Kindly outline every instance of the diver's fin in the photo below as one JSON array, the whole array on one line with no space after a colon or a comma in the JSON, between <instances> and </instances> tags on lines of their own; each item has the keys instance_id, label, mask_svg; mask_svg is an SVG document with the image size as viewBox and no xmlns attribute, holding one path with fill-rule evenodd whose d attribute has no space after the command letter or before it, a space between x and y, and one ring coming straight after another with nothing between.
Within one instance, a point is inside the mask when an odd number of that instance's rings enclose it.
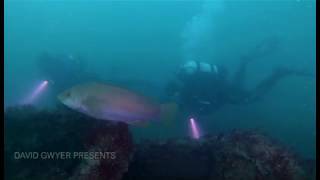
<instances>
[{"instance_id":1,"label":"diver's fin","mask_svg":"<svg viewBox=\"0 0 320 180\"><path fill-rule=\"evenodd\" d=\"M160 108L161 108L160 120L166 124L166 125L170 125L177 117L178 111L178 105L175 103L164 103L166 104L161 104Z\"/></svg>"},{"instance_id":2,"label":"diver's fin","mask_svg":"<svg viewBox=\"0 0 320 180\"><path fill-rule=\"evenodd\" d=\"M293 69L286 67L281 67L283 66L276 68L273 73L275 74L284 76L285 75L294 75L298 76L309 77L314 78L315 76L315 74L307 71L308 70L300 69Z\"/></svg>"},{"instance_id":3,"label":"diver's fin","mask_svg":"<svg viewBox=\"0 0 320 180\"><path fill-rule=\"evenodd\" d=\"M262 58L273 53L280 48L280 40L281 40L278 36L274 35L264 39L259 43L251 50L245 54L242 58L243 63L246 64L254 60Z\"/></svg>"},{"instance_id":4,"label":"diver's fin","mask_svg":"<svg viewBox=\"0 0 320 180\"><path fill-rule=\"evenodd\" d=\"M274 36L267 37L262 41L258 44L257 45L254 50L253 50L251 55L256 59L257 58L261 58L266 56L274 52L279 49L280 45L280 37L273 35Z\"/></svg>"},{"instance_id":5,"label":"diver's fin","mask_svg":"<svg viewBox=\"0 0 320 180\"><path fill-rule=\"evenodd\" d=\"M296 73L295 74L298 76L302 76L311 78L315 78L316 76L316 74L314 73L302 70L298 70L294 72Z\"/></svg>"}]
</instances>

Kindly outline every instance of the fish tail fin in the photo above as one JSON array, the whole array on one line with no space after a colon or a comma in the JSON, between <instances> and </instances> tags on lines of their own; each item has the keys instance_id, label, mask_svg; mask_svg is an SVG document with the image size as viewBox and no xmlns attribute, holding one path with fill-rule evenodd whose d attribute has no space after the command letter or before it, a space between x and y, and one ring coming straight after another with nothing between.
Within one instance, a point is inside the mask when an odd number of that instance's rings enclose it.
<instances>
[{"instance_id":1,"label":"fish tail fin","mask_svg":"<svg viewBox=\"0 0 320 180\"><path fill-rule=\"evenodd\" d=\"M177 117L178 113L178 109L179 109L177 104L172 102L170 103L161 104L160 108L161 108L160 120L166 124L166 125L170 125Z\"/></svg>"}]
</instances>

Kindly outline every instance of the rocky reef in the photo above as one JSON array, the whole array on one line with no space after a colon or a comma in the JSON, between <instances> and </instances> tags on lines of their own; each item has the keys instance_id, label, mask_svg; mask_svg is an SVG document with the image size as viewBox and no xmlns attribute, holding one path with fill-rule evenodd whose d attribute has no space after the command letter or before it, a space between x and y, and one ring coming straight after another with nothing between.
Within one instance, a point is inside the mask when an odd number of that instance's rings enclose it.
<instances>
[{"instance_id":1,"label":"rocky reef","mask_svg":"<svg viewBox=\"0 0 320 180\"><path fill-rule=\"evenodd\" d=\"M242 131L236 130L229 133L216 135L207 135L198 140L187 138L170 139L164 141L146 140L134 145L127 125L122 123L113 123L106 121L96 120L63 107L50 111L38 110L29 106L24 106L5 109L5 179L42 179L97 180L101 179L112 180L135 180L168 179L176 180L180 179L205 180L294 180L315 179L315 162L311 160L303 160L280 143L261 133L253 131ZM61 152L56 156L48 156L49 152ZM100 156L103 151L106 156ZM89 156L93 154L97 156Z\"/></svg>"},{"instance_id":2,"label":"rocky reef","mask_svg":"<svg viewBox=\"0 0 320 180\"><path fill-rule=\"evenodd\" d=\"M136 150L128 172L125 176L124 180L161 179L172 179L215 180L294 180L315 179L314 174L308 174L299 157L285 148L281 144L261 133L257 133L252 131L240 131L236 130L227 134L222 134L215 136L210 135L204 137L200 140L184 139L177 139L159 142L151 141L146 141L136 146Z\"/></svg>"},{"instance_id":3,"label":"rocky reef","mask_svg":"<svg viewBox=\"0 0 320 180\"><path fill-rule=\"evenodd\" d=\"M6 179L88 179L102 179L117 180L122 178L123 173L127 171L129 160L131 156L133 148L133 143L127 125L122 123L110 123L103 121L93 119L79 113L74 112L65 108L58 108L58 110L46 111L41 111L28 106L9 108L5 111L5 175Z\"/></svg>"}]
</instances>

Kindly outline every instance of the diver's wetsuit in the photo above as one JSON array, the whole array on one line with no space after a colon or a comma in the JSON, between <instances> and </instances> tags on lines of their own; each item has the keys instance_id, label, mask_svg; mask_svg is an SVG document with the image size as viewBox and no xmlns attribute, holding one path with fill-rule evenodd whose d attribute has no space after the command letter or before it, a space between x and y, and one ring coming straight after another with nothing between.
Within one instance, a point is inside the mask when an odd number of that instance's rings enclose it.
<instances>
[{"instance_id":1,"label":"diver's wetsuit","mask_svg":"<svg viewBox=\"0 0 320 180\"><path fill-rule=\"evenodd\" d=\"M227 100L228 95L225 90L228 85L225 81L216 75L211 73L196 72L196 73L188 78L189 79L184 80L180 89L179 97L180 97L179 101L182 108L187 110L190 112L195 111L192 113L204 113L212 111L212 109L217 109L223 105Z\"/></svg>"},{"instance_id":2,"label":"diver's wetsuit","mask_svg":"<svg viewBox=\"0 0 320 180\"><path fill-rule=\"evenodd\" d=\"M273 71L271 75L263 80L252 90L246 90L244 86L245 77L247 66L252 61L265 55L272 50L261 45L259 45L252 53L242 58L238 69L235 74L235 77L230 83L223 73L216 74L212 73L205 73L198 70L191 75L186 75L182 78L178 76L180 86L172 82L168 84L167 91L168 89L171 95L174 90L178 95L178 102L183 111L196 115L203 115L211 113L217 110L226 104L246 104L258 101L276 85L281 79L290 75L294 75L314 77L314 75L310 73L306 73L303 71L296 71L281 67ZM272 46L274 46L274 41L272 41ZM262 51L261 48L265 48Z\"/></svg>"},{"instance_id":3,"label":"diver's wetsuit","mask_svg":"<svg viewBox=\"0 0 320 180\"><path fill-rule=\"evenodd\" d=\"M180 86L176 86L176 89L179 94L178 102L181 108L185 111L194 115L203 115L211 113L217 110L226 104L246 104L255 102L261 100L265 94L267 94L281 79L290 75L312 76L312 74L305 73L296 71L292 71L285 68L278 68L268 77L263 80L252 90L247 90L243 87L243 79L235 78L242 82L242 83L237 82L239 81L230 82L226 79L217 77L214 75L207 73L198 72L187 78L182 81ZM238 72L245 73L245 68L239 67L244 69ZM244 75L240 74L241 77L245 77ZM243 64L239 65L243 67ZM239 73L235 74L239 76Z\"/></svg>"}]
</instances>

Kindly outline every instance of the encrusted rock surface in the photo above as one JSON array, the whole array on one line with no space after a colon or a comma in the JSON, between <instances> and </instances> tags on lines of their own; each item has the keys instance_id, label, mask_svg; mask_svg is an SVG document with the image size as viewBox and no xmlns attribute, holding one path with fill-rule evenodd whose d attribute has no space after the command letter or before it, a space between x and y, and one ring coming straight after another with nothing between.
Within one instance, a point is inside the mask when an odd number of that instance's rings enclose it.
<instances>
[{"instance_id":1,"label":"encrusted rock surface","mask_svg":"<svg viewBox=\"0 0 320 180\"><path fill-rule=\"evenodd\" d=\"M28 106L18 107L10 108L5 111L5 155L6 179L91 179L101 179L118 180L122 178L123 173L127 171L129 160L132 154L133 146L131 135L126 124L118 123L112 123L105 121L92 119L79 113L74 112L65 108L61 108L51 111L40 111ZM70 157L63 157L59 156L52 158L40 155L47 152L66 152L70 153ZM35 152L38 157L17 157L17 153L21 154L24 152ZM80 155L82 152L105 153L104 155ZM116 153L111 155L111 152Z\"/></svg>"},{"instance_id":2,"label":"encrusted rock surface","mask_svg":"<svg viewBox=\"0 0 320 180\"><path fill-rule=\"evenodd\" d=\"M162 141L150 140L133 145L132 139L127 125L122 123L113 123L106 121L96 120L62 107L49 111L41 111L29 106L23 106L5 109L5 179L41 179L98 180L102 179L111 180L153 180L157 179L176 180L180 179L189 180L294 180L315 179L315 164L313 160L303 160L279 143L265 135L254 131L242 131L236 130L226 134L204 136L199 141L188 138L181 138ZM57 158L50 159L15 157L17 152L72 152L116 152L106 158L71 158L67 159Z\"/></svg>"},{"instance_id":3,"label":"encrusted rock surface","mask_svg":"<svg viewBox=\"0 0 320 180\"><path fill-rule=\"evenodd\" d=\"M125 176L125 180L146 179L173 179L224 180L298 180L309 179L301 165L297 156L287 150L278 143L264 135L249 131L234 131L229 134L223 134L216 136L206 136L199 140L185 139L178 139L160 142L150 141L146 141L136 146L136 150L128 172Z\"/></svg>"}]
</instances>

